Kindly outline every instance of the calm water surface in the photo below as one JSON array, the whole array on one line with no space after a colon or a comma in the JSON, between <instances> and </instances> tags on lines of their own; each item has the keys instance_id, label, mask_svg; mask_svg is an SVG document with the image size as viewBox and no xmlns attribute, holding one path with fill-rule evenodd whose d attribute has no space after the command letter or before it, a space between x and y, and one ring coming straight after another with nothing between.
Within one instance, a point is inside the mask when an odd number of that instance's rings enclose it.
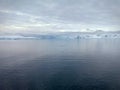
<instances>
[{"instance_id":1,"label":"calm water surface","mask_svg":"<svg viewBox=\"0 0 120 90\"><path fill-rule=\"evenodd\" d=\"M96 39L86 40L81 40L29 40L10 40L0 41L0 90L120 90L120 40L116 39L112 39L108 40Z\"/></svg>"}]
</instances>

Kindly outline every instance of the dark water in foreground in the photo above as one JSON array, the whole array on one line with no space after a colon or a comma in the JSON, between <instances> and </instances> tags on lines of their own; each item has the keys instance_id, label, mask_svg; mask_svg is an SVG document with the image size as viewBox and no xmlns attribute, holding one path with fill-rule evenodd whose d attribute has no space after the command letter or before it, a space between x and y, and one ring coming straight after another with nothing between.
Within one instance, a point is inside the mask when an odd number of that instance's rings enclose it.
<instances>
[{"instance_id":1,"label":"dark water in foreground","mask_svg":"<svg viewBox=\"0 0 120 90\"><path fill-rule=\"evenodd\" d=\"M62 40L56 41L58 40L36 40L32 41L28 40L24 41L20 40L16 41L0 41L0 90L120 90L120 40L115 39L113 40L107 40L97 39L99 40L92 39L94 40L78 40L80 41L74 40L68 40L66 41Z\"/></svg>"}]
</instances>

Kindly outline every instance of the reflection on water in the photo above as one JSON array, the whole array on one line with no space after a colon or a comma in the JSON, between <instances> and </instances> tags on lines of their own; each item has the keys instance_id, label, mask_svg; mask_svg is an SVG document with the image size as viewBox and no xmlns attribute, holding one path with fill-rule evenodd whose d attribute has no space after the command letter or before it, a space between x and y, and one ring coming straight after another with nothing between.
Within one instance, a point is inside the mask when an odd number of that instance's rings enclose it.
<instances>
[{"instance_id":1,"label":"reflection on water","mask_svg":"<svg viewBox=\"0 0 120 90\"><path fill-rule=\"evenodd\" d=\"M24 41L20 40L16 41L0 41L0 90L120 90L120 40L115 39L113 40L92 39L90 40L66 40L68 41L60 40L32 40Z\"/></svg>"}]
</instances>

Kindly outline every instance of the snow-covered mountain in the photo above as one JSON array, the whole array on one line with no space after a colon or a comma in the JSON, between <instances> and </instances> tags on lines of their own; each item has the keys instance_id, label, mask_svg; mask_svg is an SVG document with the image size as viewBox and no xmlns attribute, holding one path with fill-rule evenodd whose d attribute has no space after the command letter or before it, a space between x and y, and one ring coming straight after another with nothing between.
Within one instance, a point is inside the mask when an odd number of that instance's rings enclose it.
<instances>
[{"instance_id":1,"label":"snow-covered mountain","mask_svg":"<svg viewBox=\"0 0 120 90\"><path fill-rule=\"evenodd\" d=\"M97 30L99 31L91 32L68 32L54 33L40 34L26 34L28 33L24 34L18 33L12 34L14 33L10 34L12 33L1 33L0 35L0 39L3 40L3 39L6 40L4 39L9 40L7 39L11 40L12 38L12 40L19 39L83 39L98 38L120 38L120 32L119 31L113 32L105 32L101 30Z\"/></svg>"}]
</instances>

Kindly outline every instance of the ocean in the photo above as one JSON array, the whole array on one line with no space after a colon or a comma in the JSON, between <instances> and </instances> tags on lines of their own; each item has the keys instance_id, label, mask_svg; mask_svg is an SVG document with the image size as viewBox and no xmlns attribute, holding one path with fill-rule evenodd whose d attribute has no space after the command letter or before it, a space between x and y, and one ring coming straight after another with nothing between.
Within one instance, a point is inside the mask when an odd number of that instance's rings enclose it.
<instances>
[{"instance_id":1,"label":"ocean","mask_svg":"<svg viewBox=\"0 0 120 90\"><path fill-rule=\"evenodd\" d=\"M68 40L60 40L53 39L49 40L0 40L0 90L120 90L120 39L90 39Z\"/></svg>"}]
</instances>

